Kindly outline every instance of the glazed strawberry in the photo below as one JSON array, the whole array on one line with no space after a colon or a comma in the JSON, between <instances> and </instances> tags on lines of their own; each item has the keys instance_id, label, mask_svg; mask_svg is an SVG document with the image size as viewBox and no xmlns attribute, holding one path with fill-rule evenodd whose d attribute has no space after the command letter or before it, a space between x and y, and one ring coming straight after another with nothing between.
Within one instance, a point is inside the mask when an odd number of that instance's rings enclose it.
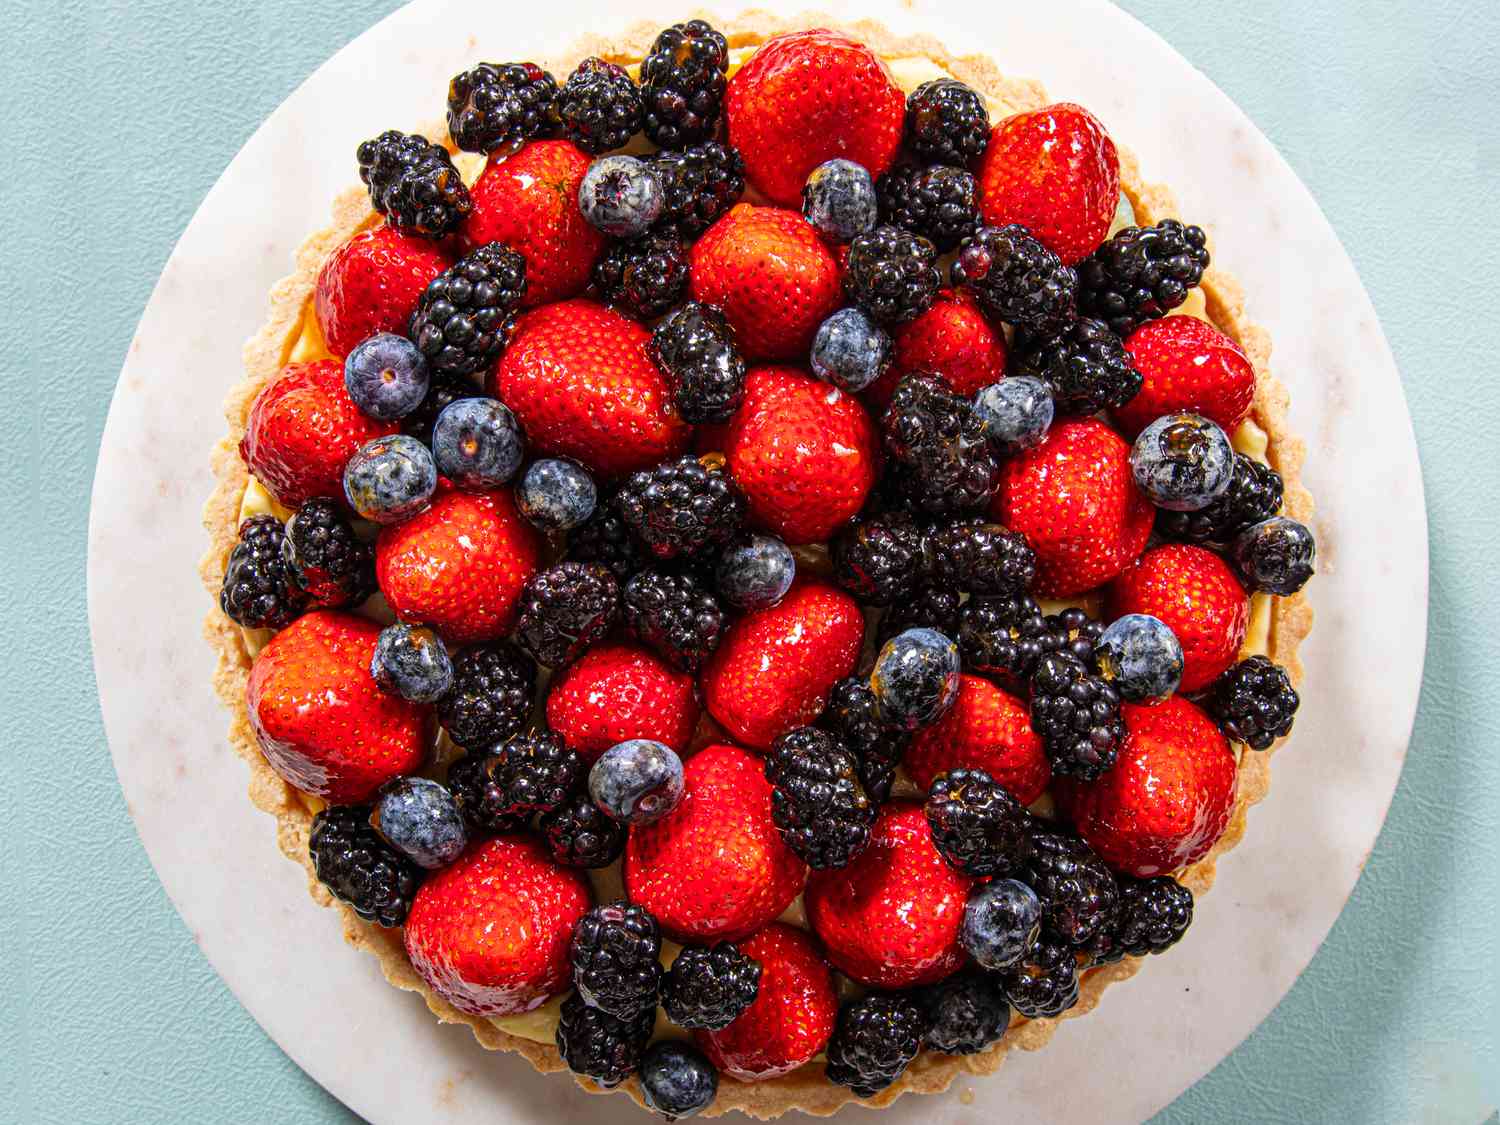
<instances>
[{"instance_id":1,"label":"glazed strawberry","mask_svg":"<svg viewBox=\"0 0 1500 1125\"><path fill-rule=\"evenodd\" d=\"M535 140L510 155L494 153L470 191L473 209L461 232L468 250L501 240L526 258L526 292L521 304L529 308L576 295L587 285L593 264L605 245L605 236L585 220L578 203L579 187L591 163L589 156L568 140Z\"/></svg>"},{"instance_id":2,"label":"glazed strawberry","mask_svg":"<svg viewBox=\"0 0 1500 1125\"><path fill-rule=\"evenodd\" d=\"M798 207L803 186L814 167L834 157L855 161L877 178L893 164L901 141L906 98L881 59L868 47L835 30L815 29L776 36L760 47L729 81L725 105L730 142L744 157L747 180L768 199L783 206Z\"/></svg>"},{"instance_id":3,"label":"glazed strawberry","mask_svg":"<svg viewBox=\"0 0 1500 1125\"><path fill-rule=\"evenodd\" d=\"M799 579L777 605L745 615L729 630L701 676L704 700L712 716L736 739L753 748L765 750L778 735L810 722L822 711L833 684L854 670L862 644L864 621L856 601L846 592L820 581Z\"/></svg>"},{"instance_id":4,"label":"glazed strawberry","mask_svg":"<svg viewBox=\"0 0 1500 1125\"><path fill-rule=\"evenodd\" d=\"M1142 878L1167 873L1202 858L1222 834L1232 814L1236 783L1236 760L1227 740L1209 716L1186 699L1176 695L1155 706L1124 705L1121 712L1128 732L1115 766L1101 778L1089 783L1060 778L1057 787L1058 801L1085 841L1113 868Z\"/></svg>"},{"instance_id":5,"label":"glazed strawberry","mask_svg":"<svg viewBox=\"0 0 1500 1125\"><path fill-rule=\"evenodd\" d=\"M803 897L809 924L823 942L831 964L854 980L873 987L893 989L937 982L960 968L966 959L957 936L972 878L947 865L933 844L929 824L921 803L895 800L882 809L873 828L869 846L845 868L813 872Z\"/></svg>"},{"instance_id":6,"label":"glazed strawberry","mask_svg":"<svg viewBox=\"0 0 1500 1125\"><path fill-rule=\"evenodd\" d=\"M894 332L894 352L892 366L862 394L875 412L883 411L902 376L916 371L941 374L955 393L968 397L1005 376L1006 350L1004 335L984 318L971 296L962 291L942 290L927 310Z\"/></svg>"},{"instance_id":7,"label":"glazed strawberry","mask_svg":"<svg viewBox=\"0 0 1500 1125\"><path fill-rule=\"evenodd\" d=\"M902 762L911 778L925 792L937 775L959 768L982 769L1024 805L1030 805L1042 794L1052 773L1040 739L1032 729L1027 704L987 680L964 673L954 704L937 722L917 732Z\"/></svg>"},{"instance_id":8,"label":"glazed strawberry","mask_svg":"<svg viewBox=\"0 0 1500 1125\"><path fill-rule=\"evenodd\" d=\"M1217 553L1199 546L1171 543L1152 548L1122 572L1108 587L1107 607L1110 617L1136 613L1154 616L1170 626L1183 650L1184 665L1179 690L1186 693L1205 688L1233 663L1244 640L1249 618L1249 597L1228 564Z\"/></svg>"},{"instance_id":9,"label":"glazed strawberry","mask_svg":"<svg viewBox=\"0 0 1500 1125\"><path fill-rule=\"evenodd\" d=\"M1249 412L1255 392L1255 373L1252 364L1235 342L1208 323L1194 316L1172 315L1148 322L1135 330L1125 341L1125 349L1143 378L1141 389L1126 405L1113 411L1114 418L1127 433L1136 434L1157 417L1176 412L1190 412L1203 415L1231 434Z\"/></svg>"},{"instance_id":10,"label":"glazed strawberry","mask_svg":"<svg viewBox=\"0 0 1500 1125\"><path fill-rule=\"evenodd\" d=\"M430 282L450 265L452 260L430 241L402 234L383 223L355 235L327 258L316 281L314 311L327 348L333 355L343 357L364 338L380 332L404 333L420 296Z\"/></svg>"},{"instance_id":11,"label":"glazed strawberry","mask_svg":"<svg viewBox=\"0 0 1500 1125\"><path fill-rule=\"evenodd\" d=\"M721 444L731 474L748 499L750 519L794 545L823 541L861 510L878 473L878 436L869 415L856 400L792 367L765 367L748 372L743 403L728 425Z\"/></svg>"},{"instance_id":12,"label":"glazed strawberry","mask_svg":"<svg viewBox=\"0 0 1500 1125\"><path fill-rule=\"evenodd\" d=\"M1025 535L1037 554L1037 576L1032 591L1040 596L1061 597L1086 591L1114 577L1141 553L1151 532L1154 509L1133 481L1129 460L1130 446L1118 434L1097 419L1088 418L1055 424L1041 444L1007 461L1000 488L991 505L991 515L1008 527Z\"/></svg>"},{"instance_id":13,"label":"glazed strawberry","mask_svg":"<svg viewBox=\"0 0 1500 1125\"><path fill-rule=\"evenodd\" d=\"M381 690L369 674L380 625L367 619L336 611L315 611L299 618L277 634L256 657L246 684L246 711L262 751L275 772L298 789L336 804L364 802L386 781L421 769L427 754L427 709Z\"/></svg>"},{"instance_id":14,"label":"glazed strawberry","mask_svg":"<svg viewBox=\"0 0 1500 1125\"><path fill-rule=\"evenodd\" d=\"M979 174L981 212L986 225L999 227L1018 222L1069 266L1075 264L1099 247L1108 232L1119 201L1119 163L1115 147L1101 122L1083 107L1072 103L1058 103L1008 117L995 125Z\"/></svg>"},{"instance_id":15,"label":"glazed strawberry","mask_svg":"<svg viewBox=\"0 0 1500 1125\"><path fill-rule=\"evenodd\" d=\"M420 887L406 920L404 942L411 965L436 994L462 1012L482 1016L510 1015L530 1011L571 986L569 944L574 926L592 905L588 880L580 869L557 865L539 837L521 833L491 837L470 845L453 864L434 874Z\"/></svg>"},{"instance_id":16,"label":"glazed strawberry","mask_svg":"<svg viewBox=\"0 0 1500 1125\"><path fill-rule=\"evenodd\" d=\"M765 778L762 758L732 745L710 745L688 759L684 771L684 796L676 808L659 822L631 827L622 872L631 901L647 908L669 934L684 942L734 941L756 931L780 915L803 889L807 867L784 843L772 820L772 788Z\"/></svg>"},{"instance_id":17,"label":"glazed strawberry","mask_svg":"<svg viewBox=\"0 0 1500 1125\"><path fill-rule=\"evenodd\" d=\"M628 739L643 738L661 742L681 754L687 749L700 714L691 676L672 667L644 648L626 643L592 648L553 680L546 704L547 724L564 737L567 744L591 762L612 746Z\"/></svg>"},{"instance_id":18,"label":"glazed strawberry","mask_svg":"<svg viewBox=\"0 0 1500 1125\"><path fill-rule=\"evenodd\" d=\"M620 313L588 300L574 300L537 309L522 316L512 340L490 377L490 391L515 413L534 452L572 457L602 474L615 475L650 467L687 449L692 429L675 413L669 388L646 352L650 331Z\"/></svg>"},{"instance_id":19,"label":"glazed strawberry","mask_svg":"<svg viewBox=\"0 0 1500 1125\"><path fill-rule=\"evenodd\" d=\"M721 308L734 328L741 352L749 359L805 359L818 326L843 303L838 267L831 253L799 212L741 203L737 205L710 227L693 247L690 257L690 291L692 299Z\"/></svg>"},{"instance_id":20,"label":"glazed strawberry","mask_svg":"<svg viewBox=\"0 0 1500 1125\"><path fill-rule=\"evenodd\" d=\"M289 508L297 508L313 497L330 497L345 502L342 481L345 463L365 442L397 432L399 423L377 421L360 412L346 392L342 363L333 359L287 365L277 379L262 389L253 402L239 448L242 461L277 501Z\"/></svg>"},{"instance_id":21,"label":"glazed strawberry","mask_svg":"<svg viewBox=\"0 0 1500 1125\"><path fill-rule=\"evenodd\" d=\"M536 530L518 515L509 488L477 494L441 488L429 508L403 523L383 528L376 543L376 573L378 586L398 618L435 627L451 645L500 638L513 627L522 586L537 569L541 542Z\"/></svg>"}]
</instances>

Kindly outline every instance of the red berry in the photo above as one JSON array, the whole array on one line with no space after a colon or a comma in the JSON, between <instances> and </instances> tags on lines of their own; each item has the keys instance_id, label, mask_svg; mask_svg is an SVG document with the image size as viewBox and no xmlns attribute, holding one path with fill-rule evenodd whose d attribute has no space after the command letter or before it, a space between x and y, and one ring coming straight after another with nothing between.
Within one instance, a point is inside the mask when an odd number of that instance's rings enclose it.
<instances>
[{"instance_id":1,"label":"red berry","mask_svg":"<svg viewBox=\"0 0 1500 1125\"><path fill-rule=\"evenodd\" d=\"M916 733L902 763L918 787L926 791L938 775L960 768L981 769L1025 806L1040 798L1052 774L1039 736L1032 729L1027 704L980 677L963 674L955 703L938 721Z\"/></svg>"},{"instance_id":2,"label":"red berry","mask_svg":"<svg viewBox=\"0 0 1500 1125\"><path fill-rule=\"evenodd\" d=\"M942 375L954 393L966 397L1004 377L1007 351L1003 334L983 317L972 297L963 291L942 290L927 311L894 331L894 355L891 367L862 394L873 410L883 411L900 380L908 373L927 372Z\"/></svg>"},{"instance_id":3,"label":"red berry","mask_svg":"<svg viewBox=\"0 0 1500 1125\"><path fill-rule=\"evenodd\" d=\"M1249 412L1254 397L1256 376L1252 364L1234 341L1198 317L1175 315L1150 321L1135 330L1124 342L1132 363L1144 377L1140 391L1126 405L1113 411L1114 418L1127 433L1135 434L1157 418L1180 411L1201 414L1218 424L1227 433L1232 433Z\"/></svg>"},{"instance_id":4,"label":"red berry","mask_svg":"<svg viewBox=\"0 0 1500 1125\"><path fill-rule=\"evenodd\" d=\"M429 283L449 266L452 260L430 241L401 234L383 224L356 234L327 258L316 281L314 310L325 343L332 355L344 357L364 338L384 331L403 335L419 298Z\"/></svg>"},{"instance_id":5,"label":"red berry","mask_svg":"<svg viewBox=\"0 0 1500 1125\"><path fill-rule=\"evenodd\" d=\"M564 737L567 744L591 762L615 744L631 739L647 739L662 742L680 754L685 752L701 715L691 676L671 667L648 650L634 645L624 644L592 648L554 679L546 703L547 724Z\"/></svg>"}]
</instances>

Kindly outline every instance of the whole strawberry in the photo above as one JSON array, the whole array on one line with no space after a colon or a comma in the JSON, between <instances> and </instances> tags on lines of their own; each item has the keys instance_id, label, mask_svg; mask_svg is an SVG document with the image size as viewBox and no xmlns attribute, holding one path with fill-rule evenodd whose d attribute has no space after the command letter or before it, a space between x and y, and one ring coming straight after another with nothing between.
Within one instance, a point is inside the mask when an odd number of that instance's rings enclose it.
<instances>
[{"instance_id":1,"label":"whole strawberry","mask_svg":"<svg viewBox=\"0 0 1500 1125\"><path fill-rule=\"evenodd\" d=\"M967 397L1004 377L1007 351L1003 334L986 320L971 296L964 291L941 290L931 306L912 321L895 329L893 365L862 394L875 411L883 411L901 378L913 372L937 372L944 376L954 393Z\"/></svg>"},{"instance_id":2,"label":"whole strawberry","mask_svg":"<svg viewBox=\"0 0 1500 1125\"><path fill-rule=\"evenodd\" d=\"M1024 805L1029 805L1042 795L1052 774L1040 737L1032 730L1027 704L980 677L964 674L953 706L937 722L917 732L903 760L910 777L922 790L927 790L938 775L960 768L981 769Z\"/></svg>"},{"instance_id":3,"label":"whole strawberry","mask_svg":"<svg viewBox=\"0 0 1500 1125\"><path fill-rule=\"evenodd\" d=\"M675 669L644 648L627 644L593 647L552 681L546 705L547 724L564 737L568 745L591 762L617 743L633 739L660 741L681 755L689 745L700 714L691 676Z\"/></svg>"},{"instance_id":4,"label":"whole strawberry","mask_svg":"<svg viewBox=\"0 0 1500 1125\"><path fill-rule=\"evenodd\" d=\"M1143 378L1141 389L1126 405L1113 411L1114 418L1127 433L1135 434L1157 418L1171 413L1190 412L1205 416L1231 434L1249 412L1254 397L1256 377L1253 365L1235 342L1208 323L1194 316L1172 315L1148 322L1135 330L1125 341L1125 349Z\"/></svg>"},{"instance_id":5,"label":"whole strawberry","mask_svg":"<svg viewBox=\"0 0 1500 1125\"><path fill-rule=\"evenodd\" d=\"M304 615L275 635L254 661L246 685L246 710L260 748L277 774L299 790L338 804L365 802L388 780L420 770L428 754L427 708L380 690L369 672L380 625L367 619L336 611L317 611Z\"/></svg>"},{"instance_id":6,"label":"whole strawberry","mask_svg":"<svg viewBox=\"0 0 1500 1125\"><path fill-rule=\"evenodd\" d=\"M426 286L452 264L451 259L429 240L402 234L383 224L356 234L328 257L316 280L314 310L325 343L332 354L343 358L363 339L381 332L403 334Z\"/></svg>"}]
</instances>

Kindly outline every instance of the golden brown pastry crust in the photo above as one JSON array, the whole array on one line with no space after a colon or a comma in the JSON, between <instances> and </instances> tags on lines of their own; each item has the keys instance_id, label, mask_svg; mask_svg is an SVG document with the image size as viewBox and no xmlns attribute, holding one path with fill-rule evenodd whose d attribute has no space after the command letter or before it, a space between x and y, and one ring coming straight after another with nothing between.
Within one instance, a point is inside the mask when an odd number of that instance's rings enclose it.
<instances>
[{"instance_id":1,"label":"golden brown pastry crust","mask_svg":"<svg viewBox=\"0 0 1500 1125\"><path fill-rule=\"evenodd\" d=\"M312 898L339 911L348 943L375 955L391 985L420 994L441 1022L467 1024L484 1048L518 1052L542 1073L565 1069L555 1048L506 1033L487 1020L459 1012L429 990L407 962L399 932L364 923L317 882L307 851L314 807L272 771L257 747L244 707L244 689L252 658L241 630L218 610L216 597L204 633L217 654L215 689L232 715L229 742L249 767L251 801L276 819L278 844L285 855L305 868ZM331 226L310 236L297 251L295 271L272 288L270 317L244 348L245 378L231 390L224 406L229 429L211 454L217 485L202 514L212 544L199 567L206 588L216 596L236 535L239 510L249 475L237 452L250 406L259 390L278 374L310 316L317 271L332 250L375 219L362 189L352 188L334 200ZM1288 428L1288 391L1269 369L1270 336L1247 318L1242 290L1233 278L1215 265L1201 282L1210 319L1244 348L1258 375L1251 418L1269 435L1267 458L1285 480L1287 514L1310 523L1313 500L1299 478L1306 447ZM1047 104L1043 86L1032 80L1005 78L986 57L952 55L932 37L897 37L874 21L847 23L809 14L789 18L751 11L722 27L733 46L754 45L789 29L823 26L841 27L887 58L925 56L1013 113ZM862 1103L885 1107L904 1093L938 1093L961 1075L993 1073L1010 1049L1037 1050L1048 1042L1060 1021L1082 1016L1095 1008L1108 985L1135 975L1141 960L1131 958L1084 974L1078 1005L1057 1019L1015 1019L1002 1040L981 1054L959 1057L924 1051L895 1085ZM825 1116L856 1098L848 1089L827 1082L818 1061L782 1078L754 1085L725 1077L709 1117L735 1109L764 1120L794 1109ZM1241 752L1236 805L1228 829L1207 856L1180 875L1197 896L1207 892L1214 880L1217 860L1242 839L1248 810L1268 792L1271 753ZM1311 626L1312 611L1301 594L1273 600L1268 654L1300 683L1302 672L1297 649ZM645 55L659 27L644 22L614 37L587 36L550 69L565 74L587 54L630 63ZM1143 181L1134 155L1120 147L1122 187L1143 226L1178 213L1169 190ZM639 1083L633 1078L620 1088L640 1102ZM604 1093L586 1079L579 1082L587 1090ZM444 136L441 125L427 135Z\"/></svg>"}]
</instances>

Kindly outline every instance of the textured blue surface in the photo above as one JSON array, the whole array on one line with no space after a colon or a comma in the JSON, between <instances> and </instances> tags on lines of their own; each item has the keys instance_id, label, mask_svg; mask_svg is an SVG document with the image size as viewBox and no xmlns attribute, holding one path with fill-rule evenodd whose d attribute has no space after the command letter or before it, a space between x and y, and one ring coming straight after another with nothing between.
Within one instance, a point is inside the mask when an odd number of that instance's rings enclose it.
<instances>
[{"instance_id":1,"label":"textured blue surface","mask_svg":"<svg viewBox=\"0 0 1500 1125\"><path fill-rule=\"evenodd\" d=\"M0 211L6 218L0 300L10 331L0 353L7 407L0 415L0 481L15 504L0 546L0 606L21 636L7 651L0 692L12 796L3 825L7 986L0 990L0 1023L8 1032L0 1068L0 1120L77 1123L134 1121L341 1122L351 1117L274 1047L215 977L160 889L126 815L107 754L93 688L84 605L85 527L92 465L113 381L137 319L169 250L208 187L259 122L323 59L393 7L389 2L74 0L0 5L7 47L0 83ZM1495 1018L1500 810L1491 694L1499 681L1497 555L1496 365L1490 304L1496 291L1493 180L1500 171L1500 17L1487 0L1406 0L1374 6L1354 0L1207 5L1179 0L1123 1L1207 73L1272 137L1320 201L1362 271L1402 368L1425 466L1432 539L1432 615L1424 692L1410 759L1388 823L1349 907L1308 972L1250 1041L1162 1115L1161 1121L1481 1122L1498 1101Z\"/></svg>"}]
</instances>

